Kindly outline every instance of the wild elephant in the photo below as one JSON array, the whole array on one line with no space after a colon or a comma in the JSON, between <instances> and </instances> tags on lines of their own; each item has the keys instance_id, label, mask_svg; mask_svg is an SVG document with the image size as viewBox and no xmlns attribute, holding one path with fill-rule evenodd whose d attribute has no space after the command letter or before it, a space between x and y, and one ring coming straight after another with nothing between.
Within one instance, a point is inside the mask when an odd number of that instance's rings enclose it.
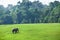
<instances>
[{"instance_id":1,"label":"wild elephant","mask_svg":"<svg viewBox=\"0 0 60 40\"><path fill-rule=\"evenodd\" d=\"M12 33L18 33L19 31L19 29L18 28L14 28L13 30L12 28Z\"/></svg>"}]
</instances>

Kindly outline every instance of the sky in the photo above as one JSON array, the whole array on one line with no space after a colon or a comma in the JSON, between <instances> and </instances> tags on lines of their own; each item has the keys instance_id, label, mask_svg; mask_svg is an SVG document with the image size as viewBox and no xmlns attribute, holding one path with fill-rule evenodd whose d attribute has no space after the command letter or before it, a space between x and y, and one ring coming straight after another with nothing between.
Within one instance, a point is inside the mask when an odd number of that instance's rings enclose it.
<instances>
[{"instance_id":1,"label":"sky","mask_svg":"<svg viewBox=\"0 0 60 40\"><path fill-rule=\"evenodd\" d=\"M9 4L16 5L18 1L21 1L22 3L22 0L0 0L0 5L4 5L2 6L7 7L8 5ZM56 0L38 0L43 3L41 4L47 4L47 6L50 2L54 2ZM35 0L29 0L33 2ZM56 1L60 1L60 0L58 0Z\"/></svg>"}]
</instances>

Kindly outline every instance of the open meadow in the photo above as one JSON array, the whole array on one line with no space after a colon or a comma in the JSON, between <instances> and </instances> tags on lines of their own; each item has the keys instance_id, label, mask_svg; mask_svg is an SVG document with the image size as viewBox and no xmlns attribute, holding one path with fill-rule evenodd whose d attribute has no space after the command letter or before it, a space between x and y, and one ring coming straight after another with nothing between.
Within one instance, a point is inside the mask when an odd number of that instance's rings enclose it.
<instances>
[{"instance_id":1,"label":"open meadow","mask_svg":"<svg viewBox=\"0 0 60 40\"><path fill-rule=\"evenodd\" d=\"M60 40L60 23L49 23L45 24L41 23L43 24L17 24L5 25L0 25L0 40ZM13 34L12 31L13 28L19 28L19 33Z\"/></svg>"}]
</instances>

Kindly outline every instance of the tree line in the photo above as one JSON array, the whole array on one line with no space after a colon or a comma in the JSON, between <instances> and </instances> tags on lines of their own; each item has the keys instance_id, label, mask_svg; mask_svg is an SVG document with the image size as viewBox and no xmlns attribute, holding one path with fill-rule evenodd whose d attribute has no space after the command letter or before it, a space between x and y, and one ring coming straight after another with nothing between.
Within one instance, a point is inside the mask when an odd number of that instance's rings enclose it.
<instances>
[{"instance_id":1,"label":"tree line","mask_svg":"<svg viewBox=\"0 0 60 40\"><path fill-rule=\"evenodd\" d=\"M32 1L26 0L22 0L22 2L20 2L20 1L16 3L18 4L14 6L11 4L9 4L8 7L5 8L3 5L0 5L0 24L14 24L27 23L60 23L60 2L58 1L50 2L49 5L45 5L38 1L30 2Z\"/></svg>"}]
</instances>

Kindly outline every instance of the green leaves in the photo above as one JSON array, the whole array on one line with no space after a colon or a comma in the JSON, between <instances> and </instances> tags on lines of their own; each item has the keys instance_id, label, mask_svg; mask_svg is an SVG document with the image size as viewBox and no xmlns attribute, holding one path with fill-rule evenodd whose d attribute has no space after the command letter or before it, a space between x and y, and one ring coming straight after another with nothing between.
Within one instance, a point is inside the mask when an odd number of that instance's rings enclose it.
<instances>
[{"instance_id":1,"label":"green leaves","mask_svg":"<svg viewBox=\"0 0 60 40\"><path fill-rule=\"evenodd\" d=\"M60 23L60 2L58 1L51 2L49 5L43 5L41 2L37 1L32 2L28 0L23 0L21 3L20 1L16 4L18 5L12 6L10 3L7 8L4 8L1 4L0 9L0 24L6 24L4 23L8 24L7 23L13 24L11 23L17 23L15 24L20 23Z\"/></svg>"}]
</instances>

